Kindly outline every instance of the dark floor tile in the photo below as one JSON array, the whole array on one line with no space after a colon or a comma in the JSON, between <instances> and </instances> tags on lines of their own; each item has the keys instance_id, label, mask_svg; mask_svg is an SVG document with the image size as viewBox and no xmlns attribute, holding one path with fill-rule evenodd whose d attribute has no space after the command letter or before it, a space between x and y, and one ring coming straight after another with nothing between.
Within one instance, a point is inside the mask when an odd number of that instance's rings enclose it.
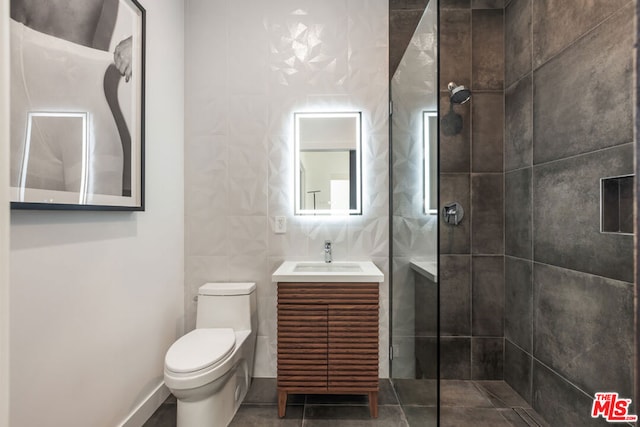
<instances>
[{"instance_id":1,"label":"dark floor tile","mask_svg":"<svg viewBox=\"0 0 640 427\"><path fill-rule=\"evenodd\" d=\"M342 427L408 427L407 421L400 406L387 405L378 407L378 418L371 418L369 408L365 406L339 406L317 405L305 405L303 427L334 427L338 425Z\"/></svg>"},{"instance_id":2,"label":"dark floor tile","mask_svg":"<svg viewBox=\"0 0 640 427\"><path fill-rule=\"evenodd\" d=\"M485 394L492 403L495 408L530 408L530 406L516 391L503 381L474 381L475 385L479 388L482 393Z\"/></svg>"},{"instance_id":3,"label":"dark floor tile","mask_svg":"<svg viewBox=\"0 0 640 427\"><path fill-rule=\"evenodd\" d=\"M409 427L438 427L437 418L437 409L434 407L410 406L405 406L403 408Z\"/></svg>"},{"instance_id":4,"label":"dark floor tile","mask_svg":"<svg viewBox=\"0 0 640 427\"><path fill-rule=\"evenodd\" d=\"M277 387L276 378L253 378L251 385L243 402L246 404L277 404L278 401L277 396ZM287 403L288 405L295 404L304 404L305 399L305 395L298 395L292 394L288 396Z\"/></svg>"},{"instance_id":5,"label":"dark floor tile","mask_svg":"<svg viewBox=\"0 0 640 427\"><path fill-rule=\"evenodd\" d=\"M494 408L491 402L486 395L477 388L472 381L454 380L441 380L440 385L440 404L442 408L447 407L489 408Z\"/></svg>"},{"instance_id":6,"label":"dark floor tile","mask_svg":"<svg viewBox=\"0 0 640 427\"><path fill-rule=\"evenodd\" d=\"M303 410L303 406L287 406L285 417L281 419L278 415L278 409L276 405L250 405L242 404L228 427L252 427L256 426L265 427L289 427L302 426Z\"/></svg>"},{"instance_id":7,"label":"dark floor tile","mask_svg":"<svg viewBox=\"0 0 640 427\"><path fill-rule=\"evenodd\" d=\"M534 72L534 165L633 141L633 100L627 91L620 91L619 87L633 87L634 18L635 14L630 2L622 0L630 5ZM585 2L569 2L554 0L533 1L541 7L552 5L560 10L582 11L593 8L580 6ZM621 4L619 0L590 2L589 5ZM558 25L558 29L570 28L574 25ZM570 23L576 18L571 16Z\"/></svg>"},{"instance_id":8,"label":"dark floor tile","mask_svg":"<svg viewBox=\"0 0 640 427\"><path fill-rule=\"evenodd\" d=\"M173 403L163 403L155 412L152 416L142 427L176 427L177 404Z\"/></svg>"},{"instance_id":9,"label":"dark floor tile","mask_svg":"<svg viewBox=\"0 0 640 427\"><path fill-rule=\"evenodd\" d=\"M440 427L458 427L463 426L486 427L512 427L510 423L501 415L499 410L492 408L479 408L457 407L442 407L441 412Z\"/></svg>"},{"instance_id":10,"label":"dark floor tile","mask_svg":"<svg viewBox=\"0 0 640 427\"><path fill-rule=\"evenodd\" d=\"M399 403L398 398L395 391L392 383L390 379L379 379L378 405L398 405Z\"/></svg>"},{"instance_id":11,"label":"dark floor tile","mask_svg":"<svg viewBox=\"0 0 640 427\"><path fill-rule=\"evenodd\" d=\"M397 393L400 404L404 407L405 405L436 406L437 404L437 380L413 379L394 379L393 383Z\"/></svg>"},{"instance_id":12,"label":"dark floor tile","mask_svg":"<svg viewBox=\"0 0 640 427\"><path fill-rule=\"evenodd\" d=\"M508 408L510 409L499 409L500 414L514 427L548 427L549 425L538 415L531 409L524 409L520 408L514 409Z\"/></svg>"}]
</instances>

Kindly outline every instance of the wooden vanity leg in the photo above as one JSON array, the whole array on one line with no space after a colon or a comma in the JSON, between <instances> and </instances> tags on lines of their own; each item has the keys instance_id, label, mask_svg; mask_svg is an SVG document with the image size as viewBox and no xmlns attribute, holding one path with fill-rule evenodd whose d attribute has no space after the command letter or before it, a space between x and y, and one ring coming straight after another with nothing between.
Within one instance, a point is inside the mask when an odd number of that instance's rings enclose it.
<instances>
[{"instance_id":1,"label":"wooden vanity leg","mask_svg":"<svg viewBox=\"0 0 640 427\"><path fill-rule=\"evenodd\" d=\"M280 418L284 417L286 413L286 409L287 399L288 395L286 391L278 390L278 415Z\"/></svg>"},{"instance_id":2,"label":"wooden vanity leg","mask_svg":"<svg viewBox=\"0 0 640 427\"><path fill-rule=\"evenodd\" d=\"M378 391L368 392L369 398L369 404L370 414L372 418L377 418L378 416Z\"/></svg>"}]
</instances>

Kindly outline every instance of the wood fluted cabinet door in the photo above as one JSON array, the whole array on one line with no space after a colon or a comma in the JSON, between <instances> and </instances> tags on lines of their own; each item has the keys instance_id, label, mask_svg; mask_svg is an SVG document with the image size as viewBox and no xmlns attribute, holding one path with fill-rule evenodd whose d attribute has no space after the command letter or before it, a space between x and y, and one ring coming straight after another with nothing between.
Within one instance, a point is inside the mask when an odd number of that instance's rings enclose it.
<instances>
[{"instance_id":1,"label":"wood fluted cabinet door","mask_svg":"<svg viewBox=\"0 0 640 427\"><path fill-rule=\"evenodd\" d=\"M377 418L377 395L379 390L378 369L379 335L379 283L278 283L278 410L281 417L285 415L287 397L289 393L342 394L368 394L371 415Z\"/></svg>"}]
</instances>

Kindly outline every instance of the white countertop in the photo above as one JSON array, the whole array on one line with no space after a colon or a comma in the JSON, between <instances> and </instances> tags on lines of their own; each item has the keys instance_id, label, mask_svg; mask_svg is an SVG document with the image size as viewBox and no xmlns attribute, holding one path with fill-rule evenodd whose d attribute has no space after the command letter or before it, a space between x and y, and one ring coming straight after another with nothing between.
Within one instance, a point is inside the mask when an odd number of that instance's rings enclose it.
<instances>
[{"instance_id":1,"label":"white countertop","mask_svg":"<svg viewBox=\"0 0 640 427\"><path fill-rule=\"evenodd\" d=\"M410 265L413 270L426 277L430 280L436 283L438 282L437 267L437 262L431 261L419 261L411 260Z\"/></svg>"},{"instance_id":2,"label":"white countertop","mask_svg":"<svg viewBox=\"0 0 640 427\"><path fill-rule=\"evenodd\" d=\"M384 274L370 261L335 261L331 263L327 263L320 261L284 261L272 275L272 282L358 282L369 283L376 282L380 283L384 281Z\"/></svg>"}]
</instances>

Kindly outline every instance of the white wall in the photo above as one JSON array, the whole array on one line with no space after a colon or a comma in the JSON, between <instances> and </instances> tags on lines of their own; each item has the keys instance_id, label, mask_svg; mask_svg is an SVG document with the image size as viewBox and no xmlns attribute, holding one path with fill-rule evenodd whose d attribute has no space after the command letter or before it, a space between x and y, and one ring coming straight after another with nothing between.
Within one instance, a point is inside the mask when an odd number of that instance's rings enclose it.
<instances>
[{"instance_id":1,"label":"white wall","mask_svg":"<svg viewBox=\"0 0 640 427\"><path fill-rule=\"evenodd\" d=\"M0 191L0 427L9 427L9 422L9 214L8 191ZM9 83L9 41L8 32L9 0L0 0L0 189L8 189L9 183Z\"/></svg>"},{"instance_id":2,"label":"white wall","mask_svg":"<svg viewBox=\"0 0 640 427\"><path fill-rule=\"evenodd\" d=\"M11 221L11 288L10 301L11 323L11 427L52 426L113 426L122 423L162 382L164 353L183 329L184 231L183 195L184 111L183 65L184 37L183 2L170 0L141 1L147 12L146 139L146 213L85 212L39 212L13 211ZM140 425L142 420L134 416L127 425Z\"/></svg>"},{"instance_id":3,"label":"white wall","mask_svg":"<svg viewBox=\"0 0 640 427\"><path fill-rule=\"evenodd\" d=\"M273 377L276 373L276 287L271 281L271 274L284 259L322 259L323 240L332 239L335 259L371 259L388 275L388 216L389 212L388 147L388 2L384 0L341 0L321 1L275 0L267 2L259 0L187 0L185 20L186 35L185 112L186 174L185 178L186 264L185 310L188 330L195 325L195 306L193 299L198 287L207 281L257 281L259 324L255 377ZM293 112L314 111L363 111L363 215L337 218L293 216ZM380 376L388 377L388 280L381 287ZM288 220L288 234L278 235L272 233L275 215L285 215Z\"/></svg>"}]
</instances>

